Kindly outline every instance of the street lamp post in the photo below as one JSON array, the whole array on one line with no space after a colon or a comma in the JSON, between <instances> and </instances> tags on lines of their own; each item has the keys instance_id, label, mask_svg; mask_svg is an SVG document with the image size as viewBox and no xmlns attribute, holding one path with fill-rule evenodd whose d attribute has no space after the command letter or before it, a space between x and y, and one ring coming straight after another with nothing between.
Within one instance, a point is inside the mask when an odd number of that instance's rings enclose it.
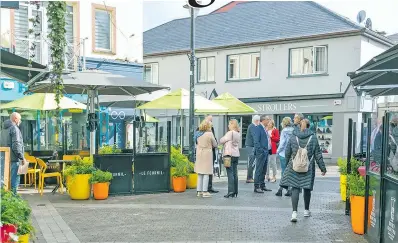
<instances>
[{"instance_id":1,"label":"street lamp post","mask_svg":"<svg viewBox=\"0 0 398 243\"><path fill-rule=\"evenodd\" d=\"M190 96L189 109L189 156L192 163L194 160L195 141L194 140L194 124L195 120L194 113L195 106L194 102L195 90L195 65L196 61L195 52L195 19L197 12L198 14L198 9L193 8L188 5L186 5L183 7L189 9L190 13L190 30L191 28L190 35L190 58L189 56L190 64L190 85L189 92Z\"/></svg>"}]
</instances>

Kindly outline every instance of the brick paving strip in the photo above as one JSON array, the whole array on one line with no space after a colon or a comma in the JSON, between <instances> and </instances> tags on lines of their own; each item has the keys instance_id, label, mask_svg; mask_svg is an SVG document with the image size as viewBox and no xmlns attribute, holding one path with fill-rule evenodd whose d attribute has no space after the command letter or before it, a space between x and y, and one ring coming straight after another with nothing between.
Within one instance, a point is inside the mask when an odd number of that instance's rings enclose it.
<instances>
[{"instance_id":1,"label":"brick paving strip","mask_svg":"<svg viewBox=\"0 0 398 243\"><path fill-rule=\"evenodd\" d=\"M73 232L70 228L58 213L57 211L49 201L45 200L41 200L39 204L35 204L31 203L32 212L39 227L40 232L44 239L48 243L58 243L56 242L64 243L62 242L69 243L80 243L80 241Z\"/></svg>"}]
</instances>

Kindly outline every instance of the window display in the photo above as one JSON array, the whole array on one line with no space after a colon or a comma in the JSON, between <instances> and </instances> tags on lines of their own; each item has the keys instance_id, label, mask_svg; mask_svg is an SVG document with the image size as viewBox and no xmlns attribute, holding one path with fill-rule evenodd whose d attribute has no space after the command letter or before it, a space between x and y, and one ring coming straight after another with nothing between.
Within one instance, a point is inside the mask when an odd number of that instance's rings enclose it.
<instances>
[{"instance_id":1,"label":"window display","mask_svg":"<svg viewBox=\"0 0 398 243\"><path fill-rule=\"evenodd\" d=\"M331 154L332 152L332 142L333 120L333 116L331 115L325 114L323 115L306 115L306 118L310 120L310 128L317 136L319 142L320 148L323 154Z\"/></svg>"}]
</instances>

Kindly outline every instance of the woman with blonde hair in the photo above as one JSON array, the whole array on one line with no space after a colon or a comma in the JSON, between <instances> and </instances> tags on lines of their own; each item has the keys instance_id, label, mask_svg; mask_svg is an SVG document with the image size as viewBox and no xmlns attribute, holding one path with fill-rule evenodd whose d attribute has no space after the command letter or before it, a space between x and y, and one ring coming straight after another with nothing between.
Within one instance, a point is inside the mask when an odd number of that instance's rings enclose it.
<instances>
[{"instance_id":1,"label":"woman with blonde hair","mask_svg":"<svg viewBox=\"0 0 398 243\"><path fill-rule=\"evenodd\" d=\"M216 147L217 143L211 129L213 124L207 120L205 120L200 124L199 129L195 135L195 139L197 144L196 149L196 160L194 170L198 175L197 192L197 196L207 197L211 197L211 194L208 192L209 176L213 174L213 154L212 149Z\"/></svg>"},{"instance_id":2,"label":"woman with blonde hair","mask_svg":"<svg viewBox=\"0 0 398 243\"><path fill-rule=\"evenodd\" d=\"M275 123L274 120L270 120L266 128L271 142L271 148L270 152L268 156L268 162L266 175L266 179L274 183L276 182L277 167L276 160L277 142L278 144L280 139L279 130L275 127ZM273 173L272 180L270 177L270 171L272 169Z\"/></svg>"},{"instance_id":3,"label":"woman with blonde hair","mask_svg":"<svg viewBox=\"0 0 398 243\"><path fill-rule=\"evenodd\" d=\"M285 157L285 152L287 144L294 130L291 118L289 117L284 117L282 120L281 127L282 125L282 130L280 138L280 142L277 150L277 154L279 157L280 162L281 166L281 179L283 176L284 172L287 165ZM281 186L276 194L276 196L282 196L282 193L283 189ZM287 196L291 196L291 190L288 189L286 194L284 195Z\"/></svg>"},{"instance_id":4,"label":"woman with blonde hair","mask_svg":"<svg viewBox=\"0 0 398 243\"><path fill-rule=\"evenodd\" d=\"M241 136L239 131L239 127L238 123L236 119L231 119L228 126L229 130L220 140L220 144L224 144L223 155L224 166L226 167L228 179L228 193L223 197L227 198L232 197L237 197L238 191L238 172L237 167L240 155L239 150L239 143Z\"/></svg>"}]
</instances>

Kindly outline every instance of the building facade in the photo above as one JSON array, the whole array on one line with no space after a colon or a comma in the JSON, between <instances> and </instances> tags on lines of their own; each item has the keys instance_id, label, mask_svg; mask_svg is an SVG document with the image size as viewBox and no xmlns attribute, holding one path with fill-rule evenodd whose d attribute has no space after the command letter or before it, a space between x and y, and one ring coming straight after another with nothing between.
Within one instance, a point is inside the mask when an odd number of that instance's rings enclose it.
<instances>
[{"instance_id":1,"label":"building facade","mask_svg":"<svg viewBox=\"0 0 398 243\"><path fill-rule=\"evenodd\" d=\"M226 6L208 15L197 18L197 63L195 92L209 98L210 94L230 93L255 109L258 113L272 116L277 126L285 116L293 117L295 113L303 113L312 123L311 128L316 134L325 157L333 160L346 155L347 143L348 119L353 118L357 123L369 117L376 109L375 101L367 97L357 94L352 88L347 73L358 68L376 55L387 49L392 45L391 41L368 30L365 30L317 4L309 2L248 2ZM171 36L163 37L169 39L168 46L174 46L174 49L161 46L159 38L153 37L157 33L178 25L183 27L188 18L167 23L144 33L144 49L145 77L147 81L164 85L169 85L172 89L181 88L189 89L190 64L188 59L186 46L173 43L175 32L169 32ZM285 18L294 17L295 13L285 10L294 8L300 17L301 28L294 29L282 23L266 27L280 32L273 39L266 39L268 35L261 36L256 28L246 29L245 19L251 13L250 19L257 27L262 24L277 22L277 19L264 19L265 12L260 16L255 15L256 11L266 11L270 9ZM218 137L222 136L228 119L235 118L240 122L242 133L241 147L244 147L247 126L251 123L251 116L241 114L214 120ZM320 22L313 23L301 16L301 12L311 12L335 25L331 27ZM210 26L206 33L204 24L215 18L227 21L235 20L229 28L218 21L219 27ZM320 29L310 33L305 30L315 26ZM174 124L179 124L178 116L172 118ZM255 36L256 42L250 39L250 35ZM170 119L169 111L166 118ZM180 37L182 43L184 38Z\"/></svg>"}]
</instances>

